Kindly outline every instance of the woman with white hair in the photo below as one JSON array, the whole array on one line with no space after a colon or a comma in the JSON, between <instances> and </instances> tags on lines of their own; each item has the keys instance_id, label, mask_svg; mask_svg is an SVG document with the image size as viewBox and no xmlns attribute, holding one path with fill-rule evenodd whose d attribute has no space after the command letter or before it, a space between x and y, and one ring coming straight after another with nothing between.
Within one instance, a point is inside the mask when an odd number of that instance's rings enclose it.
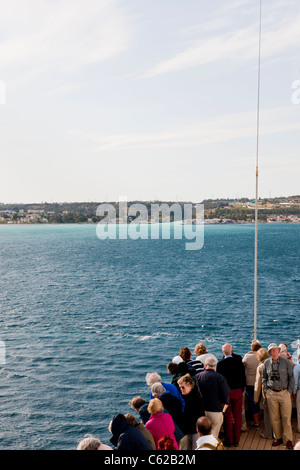
<instances>
[{"instance_id":1,"label":"woman with white hair","mask_svg":"<svg viewBox=\"0 0 300 470\"><path fill-rule=\"evenodd\" d=\"M162 386L170 393L175 396L180 400L182 408L183 411L185 404L185 403L177 387L174 385L170 383L162 382L161 376L156 372L146 373L146 382L149 387L156 383L161 383ZM150 398L153 399L154 397L151 391L150 392Z\"/></svg>"},{"instance_id":2,"label":"woman with white hair","mask_svg":"<svg viewBox=\"0 0 300 470\"><path fill-rule=\"evenodd\" d=\"M88 434L79 443L77 447L77 450L108 450L113 451L112 447L109 446L104 444L98 439Z\"/></svg>"}]
</instances>

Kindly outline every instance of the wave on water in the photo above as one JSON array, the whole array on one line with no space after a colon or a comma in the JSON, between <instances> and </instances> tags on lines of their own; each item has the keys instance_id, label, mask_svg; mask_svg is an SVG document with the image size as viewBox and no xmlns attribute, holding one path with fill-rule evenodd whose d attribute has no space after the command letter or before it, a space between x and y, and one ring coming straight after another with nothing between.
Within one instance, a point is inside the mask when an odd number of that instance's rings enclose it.
<instances>
[{"instance_id":1,"label":"wave on water","mask_svg":"<svg viewBox=\"0 0 300 470\"><path fill-rule=\"evenodd\" d=\"M163 337L164 336L174 337L174 335L173 333L161 332L156 332L158 333L154 333L151 335L140 336L138 337L139 341L147 341L153 339L159 339Z\"/></svg>"},{"instance_id":2,"label":"wave on water","mask_svg":"<svg viewBox=\"0 0 300 470\"><path fill-rule=\"evenodd\" d=\"M137 338L140 340L138 341L146 341L148 340L157 338L157 335L151 335L153 336L149 335L147 335L145 336Z\"/></svg>"},{"instance_id":3,"label":"wave on water","mask_svg":"<svg viewBox=\"0 0 300 470\"><path fill-rule=\"evenodd\" d=\"M157 332L159 333L154 333L150 335L139 336L135 336L137 337L139 341L148 341L152 339L160 339L164 336L166 336L172 338L177 337L175 336L180 336L179 334L177 335L173 333L161 332Z\"/></svg>"},{"instance_id":4,"label":"wave on water","mask_svg":"<svg viewBox=\"0 0 300 470\"><path fill-rule=\"evenodd\" d=\"M145 382L146 373L155 369L167 383L172 380L165 366L179 351L180 347L189 347L194 358L194 346L201 342L220 359L224 342L232 342L235 352L242 354L248 352L253 337L253 227L225 226L207 227L204 248L196 252L185 250L183 240L99 240L90 226L50 227L18 227L0 228L1 275L0 280L0 338L6 345L6 363L0 371L1 376L0 427L0 449L12 449L16 444L23 449L75 449L79 440L87 433L97 435L105 443L109 443L108 423L115 412L126 413L131 411L128 402L135 394L149 398L149 390ZM258 338L264 346L281 340L289 344L298 339L300 302L299 291L300 276L297 261L300 257L299 226L264 224L259 229Z\"/></svg>"}]
</instances>

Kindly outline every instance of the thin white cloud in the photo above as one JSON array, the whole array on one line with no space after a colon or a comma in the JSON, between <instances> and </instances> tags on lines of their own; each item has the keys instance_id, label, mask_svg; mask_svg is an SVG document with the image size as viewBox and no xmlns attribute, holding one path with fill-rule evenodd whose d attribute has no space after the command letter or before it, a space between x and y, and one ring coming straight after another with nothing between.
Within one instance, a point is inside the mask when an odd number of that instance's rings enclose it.
<instances>
[{"instance_id":1,"label":"thin white cloud","mask_svg":"<svg viewBox=\"0 0 300 470\"><path fill-rule=\"evenodd\" d=\"M86 83L66 83L66 84L59 86L50 90L49 94L52 95L58 95L72 93L86 86Z\"/></svg>"},{"instance_id":2,"label":"thin white cloud","mask_svg":"<svg viewBox=\"0 0 300 470\"><path fill-rule=\"evenodd\" d=\"M229 32L225 32L206 38L201 38L183 51L178 53L169 59L162 61L140 76L139 78L147 78L196 67L215 62L243 62L258 57L258 21L254 21L251 25ZM289 52L299 48L300 44L300 14L293 16L282 16L282 12L277 11L271 16L267 14L264 20L262 35L262 59L276 58L288 50ZM216 26L218 21L216 17Z\"/></svg>"},{"instance_id":3,"label":"thin white cloud","mask_svg":"<svg viewBox=\"0 0 300 470\"><path fill-rule=\"evenodd\" d=\"M158 64L150 70L141 76L141 78L153 77L171 72L174 72L203 65L218 61L231 60L235 61L242 56L244 60L251 57L255 57L254 36L248 29L230 34L220 35L212 38L206 39L190 47L183 52L179 53L172 58ZM257 47L257 39L256 44Z\"/></svg>"},{"instance_id":4,"label":"thin white cloud","mask_svg":"<svg viewBox=\"0 0 300 470\"><path fill-rule=\"evenodd\" d=\"M1 36L0 53L2 70L21 69L50 70L57 67L63 72L77 69L83 66L108 60L118 56L128 48L130 42L131 34L126 15L123 9L118 6L115 0L59 0L55 1L45 0L36 1L32 0L17 0L13 2L4 2L1 8L0 23Z\"/></svg>"},{"instance_id":5,"label":"thin white cloud","mask_svg":"<svg viewBox=\"0 0 300 470\"><path fill-rule=\"evenodd\" d=\"M93 152L103 151L145 148L149 149L158 148L165 148L192 147L229 141L233 141L239 139L251 138L256 136L256 111L217 116L203 121L197 124L175 129L171 129L163 133L118 134L106 135L86 133L82 131L71 134L91 142L95 142L95 146L92 149ZM288 107L272 108L262 109L260 112L260 127L259 132L261 136L295 131L300 129L299 110L297 106L290 106Z\"/></svg>"}]
</instances>

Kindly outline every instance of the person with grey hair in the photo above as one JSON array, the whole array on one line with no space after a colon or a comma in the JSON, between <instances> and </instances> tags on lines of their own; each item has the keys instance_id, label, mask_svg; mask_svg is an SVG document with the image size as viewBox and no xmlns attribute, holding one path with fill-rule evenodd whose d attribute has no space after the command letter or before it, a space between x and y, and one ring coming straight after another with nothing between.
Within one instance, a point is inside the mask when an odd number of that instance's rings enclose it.
<instances>
[{"instance_id":1,"label":"person with grey hair","mask_svg":"<svg viewBox=\"0 0 300 470\"><path fill-rule=\"evenodd\" d=\"M160 398L166 391L165 387L163 386L161 382L156 382L151 386L151 390L152 394L155 398Z\"/></svg>"},{"instance_id":2,"label":"person with grey hair","mask_svg":"<svg viewBox=\"0 0 300 470\"><path fill-rule=\"evenodd\" d=\"M207 367L211 368L215 369L218 361L214 356L208 356L205 360L205 366L209 366Z\"/></svg>"},{"instance_id":3,"label":"person with grey hair","mask_svg":"<svg viewBox=\"0 0 300 470\"><path fill-rule=\"evenodd\" d=\"M217 439L223 422L223 410L225 405L228 405L229 401L229 387L224 376L216 372L216 366L218 362L216 358L212 356L208 356L205 360L205 371L196 374L195 378L198 389L202 396L206 417L208 417L212 424L212 433Z\"/></svg>"},{"instance_id":4,"label":"person with grey hair","mask_svg":"<svg viewBox=\"0 0 300 470\"><path fill-rule=\"evenodd\" d=\"M171 415L175 425L179 427L180 432L175 433L175 436L178 442L183 436L181 429L183 422L183 415L182 408L180 400L165 389L163 385L159 381L158 383L153 384L151 388L152 395L156 398L160 399L163 404L165 411Z\"/></svg>"},{"instance_id":5,"label":"person with grey hair","mask_svg":"<svg viewBox=\"0 0 300 470\"><path fill-rule=\"evenodd\" d=\"M184 409L185 403L177 387L173 384L162 382L161 376L156 372L146 373L146 382L149 387L153 387L151 386L156 383L161 383L164 388L171 394L178 398L180 402L182 407L182 412ZM154 397L151 391L150 392L150 398L153 399Z\"/></svg>"},{"instance_id":6,"label":"person with grey hair","mask_svg":"<svg viewBox=\"0 0 300 470\"><path fill-rule=\"evenodd\" d=\"M102 443L99 439L89 434L87 434L79 443L77 447L77 450L113 450L112 447Z\"/></svg>"}]
</instances>

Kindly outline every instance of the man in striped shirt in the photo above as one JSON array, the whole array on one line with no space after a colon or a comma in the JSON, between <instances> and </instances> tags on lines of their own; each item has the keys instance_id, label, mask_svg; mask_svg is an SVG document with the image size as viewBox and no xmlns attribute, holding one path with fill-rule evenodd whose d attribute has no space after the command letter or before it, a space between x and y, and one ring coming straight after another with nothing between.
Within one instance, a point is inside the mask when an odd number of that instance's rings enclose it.
<instances>
[{"instance_id":1,"label":"man in striped shirt","mask_svg":"<svg viewBox=\"0 0 300 470\"><path fill-rule=\"evenodd\" d=\"M197 360L192 360L192 356L191 352L188 347L181 347L180 350L179 355L183 360L189 367L190 368L192 368L191 371L190 375L194 375L205 370L204 365L201 361ZM194 368L195 372L193 370Z\"/></svg>"}]
</instances>

